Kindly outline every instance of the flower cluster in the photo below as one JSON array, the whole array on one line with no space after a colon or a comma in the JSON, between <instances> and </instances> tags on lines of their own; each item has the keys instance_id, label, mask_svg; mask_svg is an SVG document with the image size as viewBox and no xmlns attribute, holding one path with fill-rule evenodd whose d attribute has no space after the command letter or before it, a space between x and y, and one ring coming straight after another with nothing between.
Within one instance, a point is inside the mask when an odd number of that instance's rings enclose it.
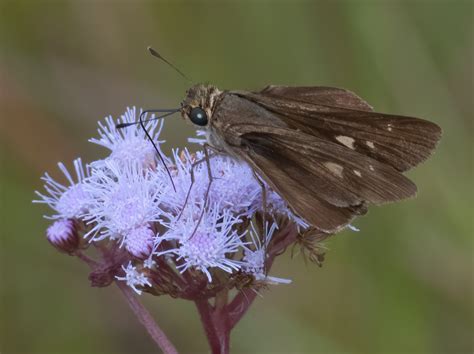
<instances>
[{"instance_id":1,"label":"flower cluster","mask_svg":"<svg viewBox=\"0 0 474 354\"><path fill-rule=\"evenodd\" d=\"M109 150L109 155L104 159L92 162L85 167L80 158L74 161L75 179L61 162L58 167L68 181L67 185L61 184L46 173L43 178L46 193L36 192L40 199L34 202L45 203L53 209L53 224L47 229L47 238L56 248L76 256L92 245L101 251L103 259L91 277L98 286L108 285L113 279L124 281L138 293L145 291L156 295L165 294L188 299L198 296L213 296L223 288L256 287L266 284L287 283L288 280L267 276L268 270L274 257L279 254L309 228L305 221L294 214L280 196L262 183L248 165L229 156L215 154L206 160L202 152L191 153L186 149L174 149L168 158L161 150L162 141L159 137L164 121L151 118L147 120L145 127L155 143L166 164L162 163L144 131L138 124L119 130L116 124L137 122L138 111L133 108L128 110L118 119L106 118L104 123L99 123L99 137L89 141ZM288 240L289 230L294 230L292 238ZM199 144L201 139L189 139ZM262 196L265 187L266 199Z\"/></svg>"}]
</instances>

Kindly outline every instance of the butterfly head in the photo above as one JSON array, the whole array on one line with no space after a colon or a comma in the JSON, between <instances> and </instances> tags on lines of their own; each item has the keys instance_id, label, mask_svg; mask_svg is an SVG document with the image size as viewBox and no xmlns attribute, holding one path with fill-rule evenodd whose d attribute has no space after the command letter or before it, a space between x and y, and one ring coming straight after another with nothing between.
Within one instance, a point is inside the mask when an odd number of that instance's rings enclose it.
<instances>
[{"instance_id":1,"label":"butterfly head","mask_svg":"<svg viewBox=\"0 0 474 354\"><path fill-rule=\"evenodd\" d=\"M188 89L185 99L181 102L181 115L187 120L198 126L203 127L207 126L212 119L212 114L218 97L223 93L213 85L197 84Z\"/></svg>"}]
</instances>

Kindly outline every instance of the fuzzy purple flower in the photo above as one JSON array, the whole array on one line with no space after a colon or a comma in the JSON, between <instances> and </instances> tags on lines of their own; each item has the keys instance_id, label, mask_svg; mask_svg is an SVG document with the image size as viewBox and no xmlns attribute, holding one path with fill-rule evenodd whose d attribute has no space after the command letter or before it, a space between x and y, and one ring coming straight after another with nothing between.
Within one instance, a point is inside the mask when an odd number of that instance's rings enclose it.
<instances>
[{"instance_id":1,"label":"fuzzy purple flower","mask_svg":"<svg viewBox=\"0 0 474 354\"><path fill-rule=\"evenodd\" d=\"M142 273L137 270L137 267L133 266L130 261L127 266L122 266L123 271L125 272L125 276L116 276L116 280L125 281L129 287L130 287L140 296L142 292L141 288L149 286L150 288L151 284L148 278Z\"/></svg>"},{"instance_id":2,"label":"fuzzy purple flower","mask_svg":"<svg viewBox=\"0 0 474 354\"><path fill-rule=\"evenodd\" d=\"M227 155L212 153L208 160L202 151L192 153L185 149L174 149L170 158L160 150L161 141L159 136L163 127L163 120L147 120L144 125L169 169L164 166L141 126L131 124L125 129L117 128L116 123L136 123L140 112L131 107L117 121L109 117L99 124L99 138L92 138L90 142L107 148L110 152L104 159L91 162L85 170L80 159L74 161L75 179L61 162L58 166L68 182L65 186L45 173L44 178L46 194L36 192L40 199L34 202L47 204L54 210L53 221L46 231L48 241L60 251L79 257L92 268L89 278L93 286L104 287L116 282L135 311L141 307L132 294L169 295L173 297L194 301L199 310L214 352L221 344L214 341L218 338L224 342L227 335L247 310L257 294L269 285L290 284L290 280L268 275L273 261L289 247L296 244L319 266L324 258L325 247L319 242L329 235L320 233L292 211L286 202L273 190L244 162ZM205 141L205 131L198 131L197 138L190 138L191 142L201 144ZM87 247L96 249L96 259L91 259L85 252ZM138 318L144 319L142 311Z\"/></svg>"},{"instance_id":3,"label":"fuzzy purple flower","mask_svg":"<svg viewBox=\"0 0 474 354\"><path fill-rule=\"evenodd\" d=\"M138 229L145 227L151 223L158 221L161 214L160 204L163 186L158 184L156 179L152 178L153 170L144 169L133 160L126 163L120 163L112 159L106 159L102 168L93 168L91 175L85 183L85 187L92 199L88 211L84 216L86 223L92 226L86 237L90 236L93 241L98 241L105 238L118 239L125 244L134 243L133 249L137 249L136 241ZM148 253L144 250L149 248L147 238L143 238L143 250L138 253Z\"/></svg>"},{"instance_id":4,"label":"fuzzy purple flower","mask_svg":"<svg viewBox=\"0 0 474 354\"><path fill-rule=\"evenodd\" d=\"M231 256L241 250L244 245L241 234L234 227L242 222L239 218L234 216L226 209L222 209L216 204L205 210L201 219L202 207L188 208L183 216L172 221L168 225L168 231L158 241L175 241L176 247L157 253L158 256L171 253L177 256L177 268L181 273L190 268L194 268L199 270L205 274L210 282L212 282L212 269L218 268L228 273L239 270L241 265L240 261L234 260Z\"/></svg>"},{"instance_id":5,"label":"fuzzy purple flower","mask_svg":"<svg viewBox=\"0 0 474 354\"><path fill-rule=\"evenodd\" d=\"M137 112L137 108L133 107L128 109L119 119L115 120L110 116L105 118L105 123L99 122L99 127L98 131L100 138L91 138L89 141L95 144L105 147L111 151L109 158L124 163L134 161L144 167L152 167L156 165L156 153L153 146L148 140L144 130L138 125L129 127L128 129L117 129L115 124L124 123L135 123L142 111ZM145 123L145 127L158 146L165 141L157 141L157 137L160 135L163 125L163 120L149 120ZM102 159L94 163L103 163ZM144 120L148 120L145 114Z\"/></svg>"},{"instance_id":6,"label":"fuzzy purple flower","mask_svg":"<svg viewBox=\"0 0 474 354\"><path fill-rule=\"evenodd\" d=\"M74 252L82 236L88 243L100 248L107 260L103 267L96 271L93 278L125 280L136 293L144 291L156 294L169 294L176 297L189 298L189 289L205 280L209 284L203 288L212 294L222 288L259 286L263 283L270 284L287 283L287 280L268 276L267 261L276 255L275 250L285 246L288 240L296 241L295 233L291 231L289 240L278 237L294 227L302 234L310 226L291 211L287 204L277 193L260 181L253 170L244 162L229 156L212 153L210 159L206 160L202 151L191 153L186 149L174 149L170 159L160 151L167 164L175 186L170 183L168 171L156 157L156 152L140 125L131 125L125 129L116 128L116 123L135 123L139 113L135 108L130 108L117 121L109 117L99 124L99 138L89 139L92 143L106 147L111 153L103 159L90 163L86 173L80 159L74 161L76 179L72 177L61 162L59 166L69 183L68 187L58 183L47 174L43 177L47 194L36 193L42 198L38 202L48 204L55 212L52 218L58 220L47 229L48 240L56 247L68 253ZM159 148L160 144L159 135L163 127L163 120L145 121L145 127ZM125 274L106 273L115 269L120 264ZM205 133L201 131L193 142L201 144ZM193 283L184 287L182 277ZM255 226L265 220L265 229ZM82 228L80 234L75 230L79 222ZM266 192L266 206L264 204L263 185ZM191 292L196 296L205 290ZM209 168L213 178L210 183ZM109 280L100 284L110 284Z\"/></svg>"},{"instance_id":7,"label":"fuzzy purple flower","mask_svg":"<svg viewBox=\"0 0 474 354\"><path fill-rule=\"evenodd\" d=\"M77 158L73 163L76 177L75 181L63 163L58 163L59 168L69 183L68 187L56 181L47 173L41 178L45 183L44 187L48 195L36 191L36 194L42 199L32 201L35 203L44 203L54 210L55 214L44 217L51 219L71 219L78 218L86 212L90 201L90 197L84 189L84 180L87 174L84 170L81 159Z\"/></svg>"}]
</instances>

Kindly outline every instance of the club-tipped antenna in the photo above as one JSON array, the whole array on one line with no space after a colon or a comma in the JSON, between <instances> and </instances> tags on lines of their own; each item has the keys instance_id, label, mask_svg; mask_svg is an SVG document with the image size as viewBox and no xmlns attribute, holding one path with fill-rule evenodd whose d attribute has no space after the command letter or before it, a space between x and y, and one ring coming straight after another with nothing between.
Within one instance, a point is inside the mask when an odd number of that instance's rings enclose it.
<instances>
[{"instance_id":1,"label":"club-tipped antenna","mask_svg":"<svg viewBox=\"0 0 474 354\"><path fill-rule=\"evenodd\" d=\"M170 62L167 60L162 56L155 50L150 46L148 46L147 49L150 53L150 54L159 59L160 59L167 64L183 77L185 79L190 82L192 82L185 74Z\"/></svg>"}]
</instances>

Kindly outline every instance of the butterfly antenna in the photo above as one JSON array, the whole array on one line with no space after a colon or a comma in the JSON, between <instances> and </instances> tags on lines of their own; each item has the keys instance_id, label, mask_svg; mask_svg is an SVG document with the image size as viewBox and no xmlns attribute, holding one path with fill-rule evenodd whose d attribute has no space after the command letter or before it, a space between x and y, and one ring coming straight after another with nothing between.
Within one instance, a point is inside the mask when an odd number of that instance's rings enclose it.
<instances>
[{"instance_id":1,"label":"butterfly antenna","mask_svg":"<svg viewBox=\"0 0 474 354\"><path fill-rule=\"evenodd\" d=\"M185 74L170 62L167 60L162 56L155 50L150 46L148 46L147 49L150 53L150 54L166 63L167 64L183 77L185 79L190 82L192 82Z\"/></svg>"}]
</instances>

